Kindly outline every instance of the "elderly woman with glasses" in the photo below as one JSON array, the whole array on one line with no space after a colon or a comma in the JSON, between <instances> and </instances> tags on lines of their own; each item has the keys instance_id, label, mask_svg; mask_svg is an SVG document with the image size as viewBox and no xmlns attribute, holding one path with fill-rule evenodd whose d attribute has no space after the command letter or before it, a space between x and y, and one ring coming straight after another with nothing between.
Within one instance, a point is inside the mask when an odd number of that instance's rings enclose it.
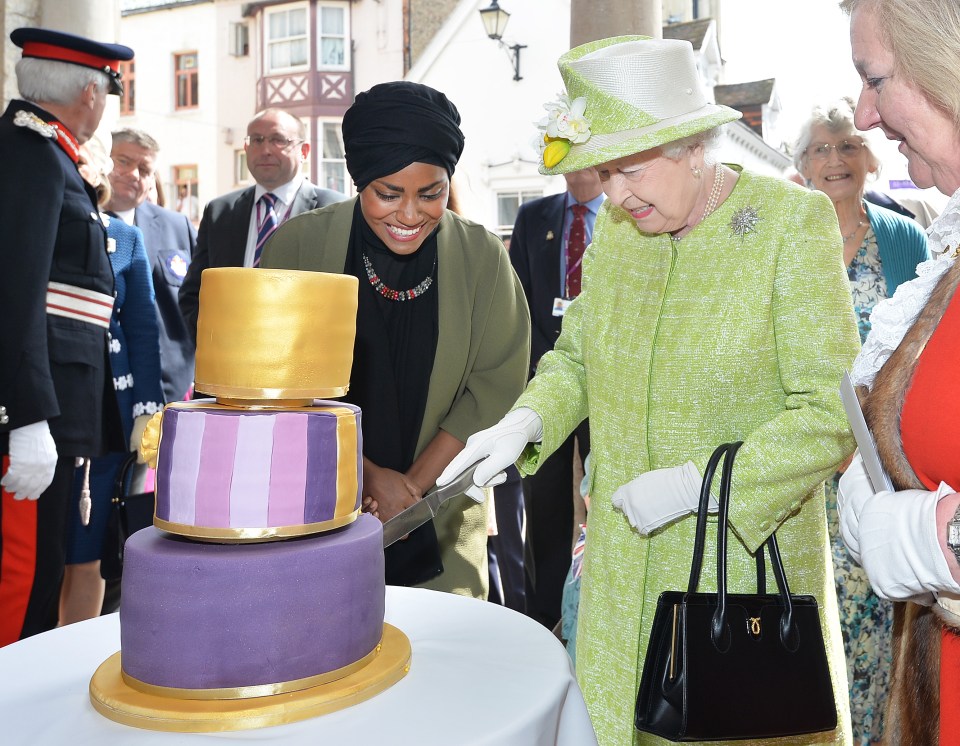
<instances>
[{"instance_id":1,"label":"elderly woman with glasses","mask_svg":"<svg viewBox=\"0 0 960 746\"><path fill-rule=\"evenodd\" d=\"M836 211L844 249L843 257L850 279L861 339L865 339L870 329L870 312L877 301L891 295L901 283L916 277L916 265L929 258L925 234L917 223L883 207L871 205L864 198L867 176L879 172L880 164L868 141L854 124L853 101L842 99L836 103L816 107L802 128L794 149L794 164L809 185L830 197Z\"/></svg>"},{"instance_id":2,"label":"elderly woman with glasses","mask_svg":"<svg viewBox=\"0 0 960 746\"><path fill-rule=\"evenodd\" d=\"M664 590L686 588L691 564L701 479L712 451L721 443L744 441L734 470L728 566L730 587L752 592L756 587L755 551L776 531L793 591L817 596L836 698L838 728L789 743L849 743L845 666L827 545L823 482L854 449L838 390L843 369L850 365L859 347L834 210L824 195L720 161L713 154L721 125L740 117L737 112L705 100L690 43L631 36L594 41L571 50L558 61L567 93L548 108L541 172L553 174L594 167L606 194L583 265L582 293L566 309L559 338L512 409L497 425L471 437L464 451L439 478L445 484L478 459L473 479L481 485L519 458L521 472L533 473L586 416L591 425L591 494L577 634L577 675L601 746L663 742L634 728L634 707L659 596ZM716 577L704 578L700 590L716 591Z\"/></svg>"},{"instance_id":3,"label":"elderly woman with glasses","mask_svg":"<svg viewBox=\"0 0 960 746\"><path fill-rule=\"evenodd\" d=\"M843 261L847 269L861 340L867 339L873 307L881 300L893 295L899 284L916 277L916 266L929 258L926 236L918 223L863 199L868 175L878 173L881 166L866 137L854 124L854 103L847 98L816 107L802 127L794 149L794 164L811 187L823 192L833 201L843 241ZM827 484L827 516L832 546L835 579L847 660L854 743L878 742L883 732L883 712L890 681L893 605L878 598L872 591L865 573L850 557L840 535L836 499L839 471Z\"/></svg>"}]
</instances>

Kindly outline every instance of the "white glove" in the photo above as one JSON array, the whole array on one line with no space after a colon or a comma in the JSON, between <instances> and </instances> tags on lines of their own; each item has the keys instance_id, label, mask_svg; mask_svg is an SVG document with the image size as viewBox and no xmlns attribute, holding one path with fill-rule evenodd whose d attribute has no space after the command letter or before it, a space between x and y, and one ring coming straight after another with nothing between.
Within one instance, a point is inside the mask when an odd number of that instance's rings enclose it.
<instances>
[{"instance_id":1,"label":"white glove","mask_svg":"<svg viewBox=\"0 0 960 746\"><path fill-rule=\"evenodd\" d=\"M46 420L10 430L8 449L9 467L0 484L17 499L37 500L53 480L58 457L56 445L51 434Z\"/></svg>"},{"instance_id":2,"label":"white glove","mask_svg":"<svg viewBox=\"0 0 960 746\"><path fill-rule=\"evenodd\" d=\"M129 450L138 452L137 464L146 464L146 459L139 454L139 448L142 436L146 427L152 416L149 414L143 414L135 417L132 428L129 446Z\"/></svg>"},{"instance_id":3,"label":"white glove","mask_svg":"<svg viewBox=\"0 0 960 746\"><path fill-rule=\"evenodd\" d=\"M482 501L480 488L503 483L506 478L504 470L516 461L528 443L539 441L542 437L542 420L536 412L526 407L521 407L506 414L499 423L469 437L463 449L443 471L437 481L437 485L441 487L453 481L473 464L482 460L472 477L476 490L472 488L466 492L475 500Z\"/></svg>"},{"instance_id":4,"label":"white glove","mask_svg":"<svg viewBox=\"0 0 960 746\"><path fill-rule=\"evenodd\" d=\"M612 504L624 513L632 526L641 534L645 535L679 518L698 511L702 478L692 461L688 461L681 466L652 470L641 475L616 490L612 497ZM719 508L718 502L710 495L709 510L715 513Z\"/></svg>"},{"instance_id":5,"label":"white glove","mask_svg":"<svg viewBox=\"0 0 960 746\"><path fill-rule=\"evenodd\" d=\"M862 564L861 559L859 515L860 509L867 498L871 497L875 494L859 450L854 456L850 464L839 480L837 498L837 505L840 522L840 533L850 555L858 565Z\"/></svg>"},{"instance_id":6,"label":"white glove","mask_svg":"<svg viewBox=\"0 0 960 746\"><path fill-rule=\"evenodd\" d=\"M858 514L859 544L862 565L876 594L883 599L915 602L927 605L935 602L932 594L944 591L960 595L960 587L952 577L938 539L935 508L941 498L954 492L948 485L942 484L936 492L922 490L882 491L866 498L857 497L846 503L844 510L852 510Z\"/></svg>"}]
</instances>

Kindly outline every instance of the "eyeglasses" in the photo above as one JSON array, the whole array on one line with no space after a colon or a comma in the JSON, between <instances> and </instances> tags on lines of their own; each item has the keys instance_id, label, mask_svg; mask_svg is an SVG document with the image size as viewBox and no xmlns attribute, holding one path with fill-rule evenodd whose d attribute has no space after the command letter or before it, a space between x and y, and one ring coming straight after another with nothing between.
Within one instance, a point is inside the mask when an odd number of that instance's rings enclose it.
<instances>
[{"instance_id":1,"label":"eyeglasses","mask_svg":"<svg viewBox=\"0 0 960 746\"><path fill-rule=\"evenodd\" d=\"M272 135L266 138L262 135L247 135L244 139L244 145L262 147L266 142L271 147L278 150L285 151L289 150L294 145L302 142L302 140L296 139L289 139L280 135Z\"/></svg>"},{"instance_id":2,"label":"eyeglasses","mask_svg":"<svg viewBox=\"0 0 960 746\"><path fill-rule=\"evenodd\" d=\"M838 155L842 158L852 158L858 156L866 145L863 141L855 140L843 140L835 145L824 143L819 143L813 144L807 148L806 153L809 158L815 160L825 160L830 157L831 151L835 149Z\"/></svg>"}]
</instances>

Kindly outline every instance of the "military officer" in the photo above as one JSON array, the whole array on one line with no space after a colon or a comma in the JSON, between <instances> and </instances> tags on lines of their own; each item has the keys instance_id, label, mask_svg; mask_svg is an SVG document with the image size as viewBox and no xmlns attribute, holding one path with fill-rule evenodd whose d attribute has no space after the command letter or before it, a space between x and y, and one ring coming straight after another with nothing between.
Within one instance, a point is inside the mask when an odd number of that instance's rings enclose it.
<instances>
[{"instance_id":1,"label":"military officer","mask_svg":"<svg viewBox=\"0 0 960 746\"><path fill-rule=\"evenodd\" d=\"M97 209L96 196L77 170L78 148L98 127L108 95L122 93L119 62L134 57L131 48L38 28L18 28L9 37L23 52L15 68L21 98L11 100L0 121L0 222L4 227L0 248L0 316L5 327L0 335L0 453L2 460L0 511L0 646L56 626L59 590L64 564L65 527L70 491L77 457L100 455L107 447L124 448L107 356L107 334L113 302L113 277L107 253L106 233Z\"/></svg>"}]
</instances>

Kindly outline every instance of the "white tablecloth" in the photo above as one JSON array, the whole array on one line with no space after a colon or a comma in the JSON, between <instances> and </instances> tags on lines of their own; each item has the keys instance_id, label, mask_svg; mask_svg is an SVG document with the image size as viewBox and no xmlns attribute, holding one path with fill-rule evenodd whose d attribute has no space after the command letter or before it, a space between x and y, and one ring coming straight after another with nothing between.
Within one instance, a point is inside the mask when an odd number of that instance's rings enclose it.
<instances>
[{"instance_id":1,"label":"white tablecloth","mask_svg":"<svg viewBox=\"0 0 960 746\"><path fill-rule=\"evenodd\" d=\"M494 604L427 590L387 587L386 620L406 633L412 645L411 668L407 676L383 693L350 708L294 724L261 729L215 734L169 734L128 727L102 717L89 702L88 683L97 666L119 649L119 618L117 614L61 628L0 649L0 743L27 746L103 744L193 744L211 740L337 746L480 746L592 746L596 740L566 652L550 632L527 617Z\"/></svg>"}]
</instances>

